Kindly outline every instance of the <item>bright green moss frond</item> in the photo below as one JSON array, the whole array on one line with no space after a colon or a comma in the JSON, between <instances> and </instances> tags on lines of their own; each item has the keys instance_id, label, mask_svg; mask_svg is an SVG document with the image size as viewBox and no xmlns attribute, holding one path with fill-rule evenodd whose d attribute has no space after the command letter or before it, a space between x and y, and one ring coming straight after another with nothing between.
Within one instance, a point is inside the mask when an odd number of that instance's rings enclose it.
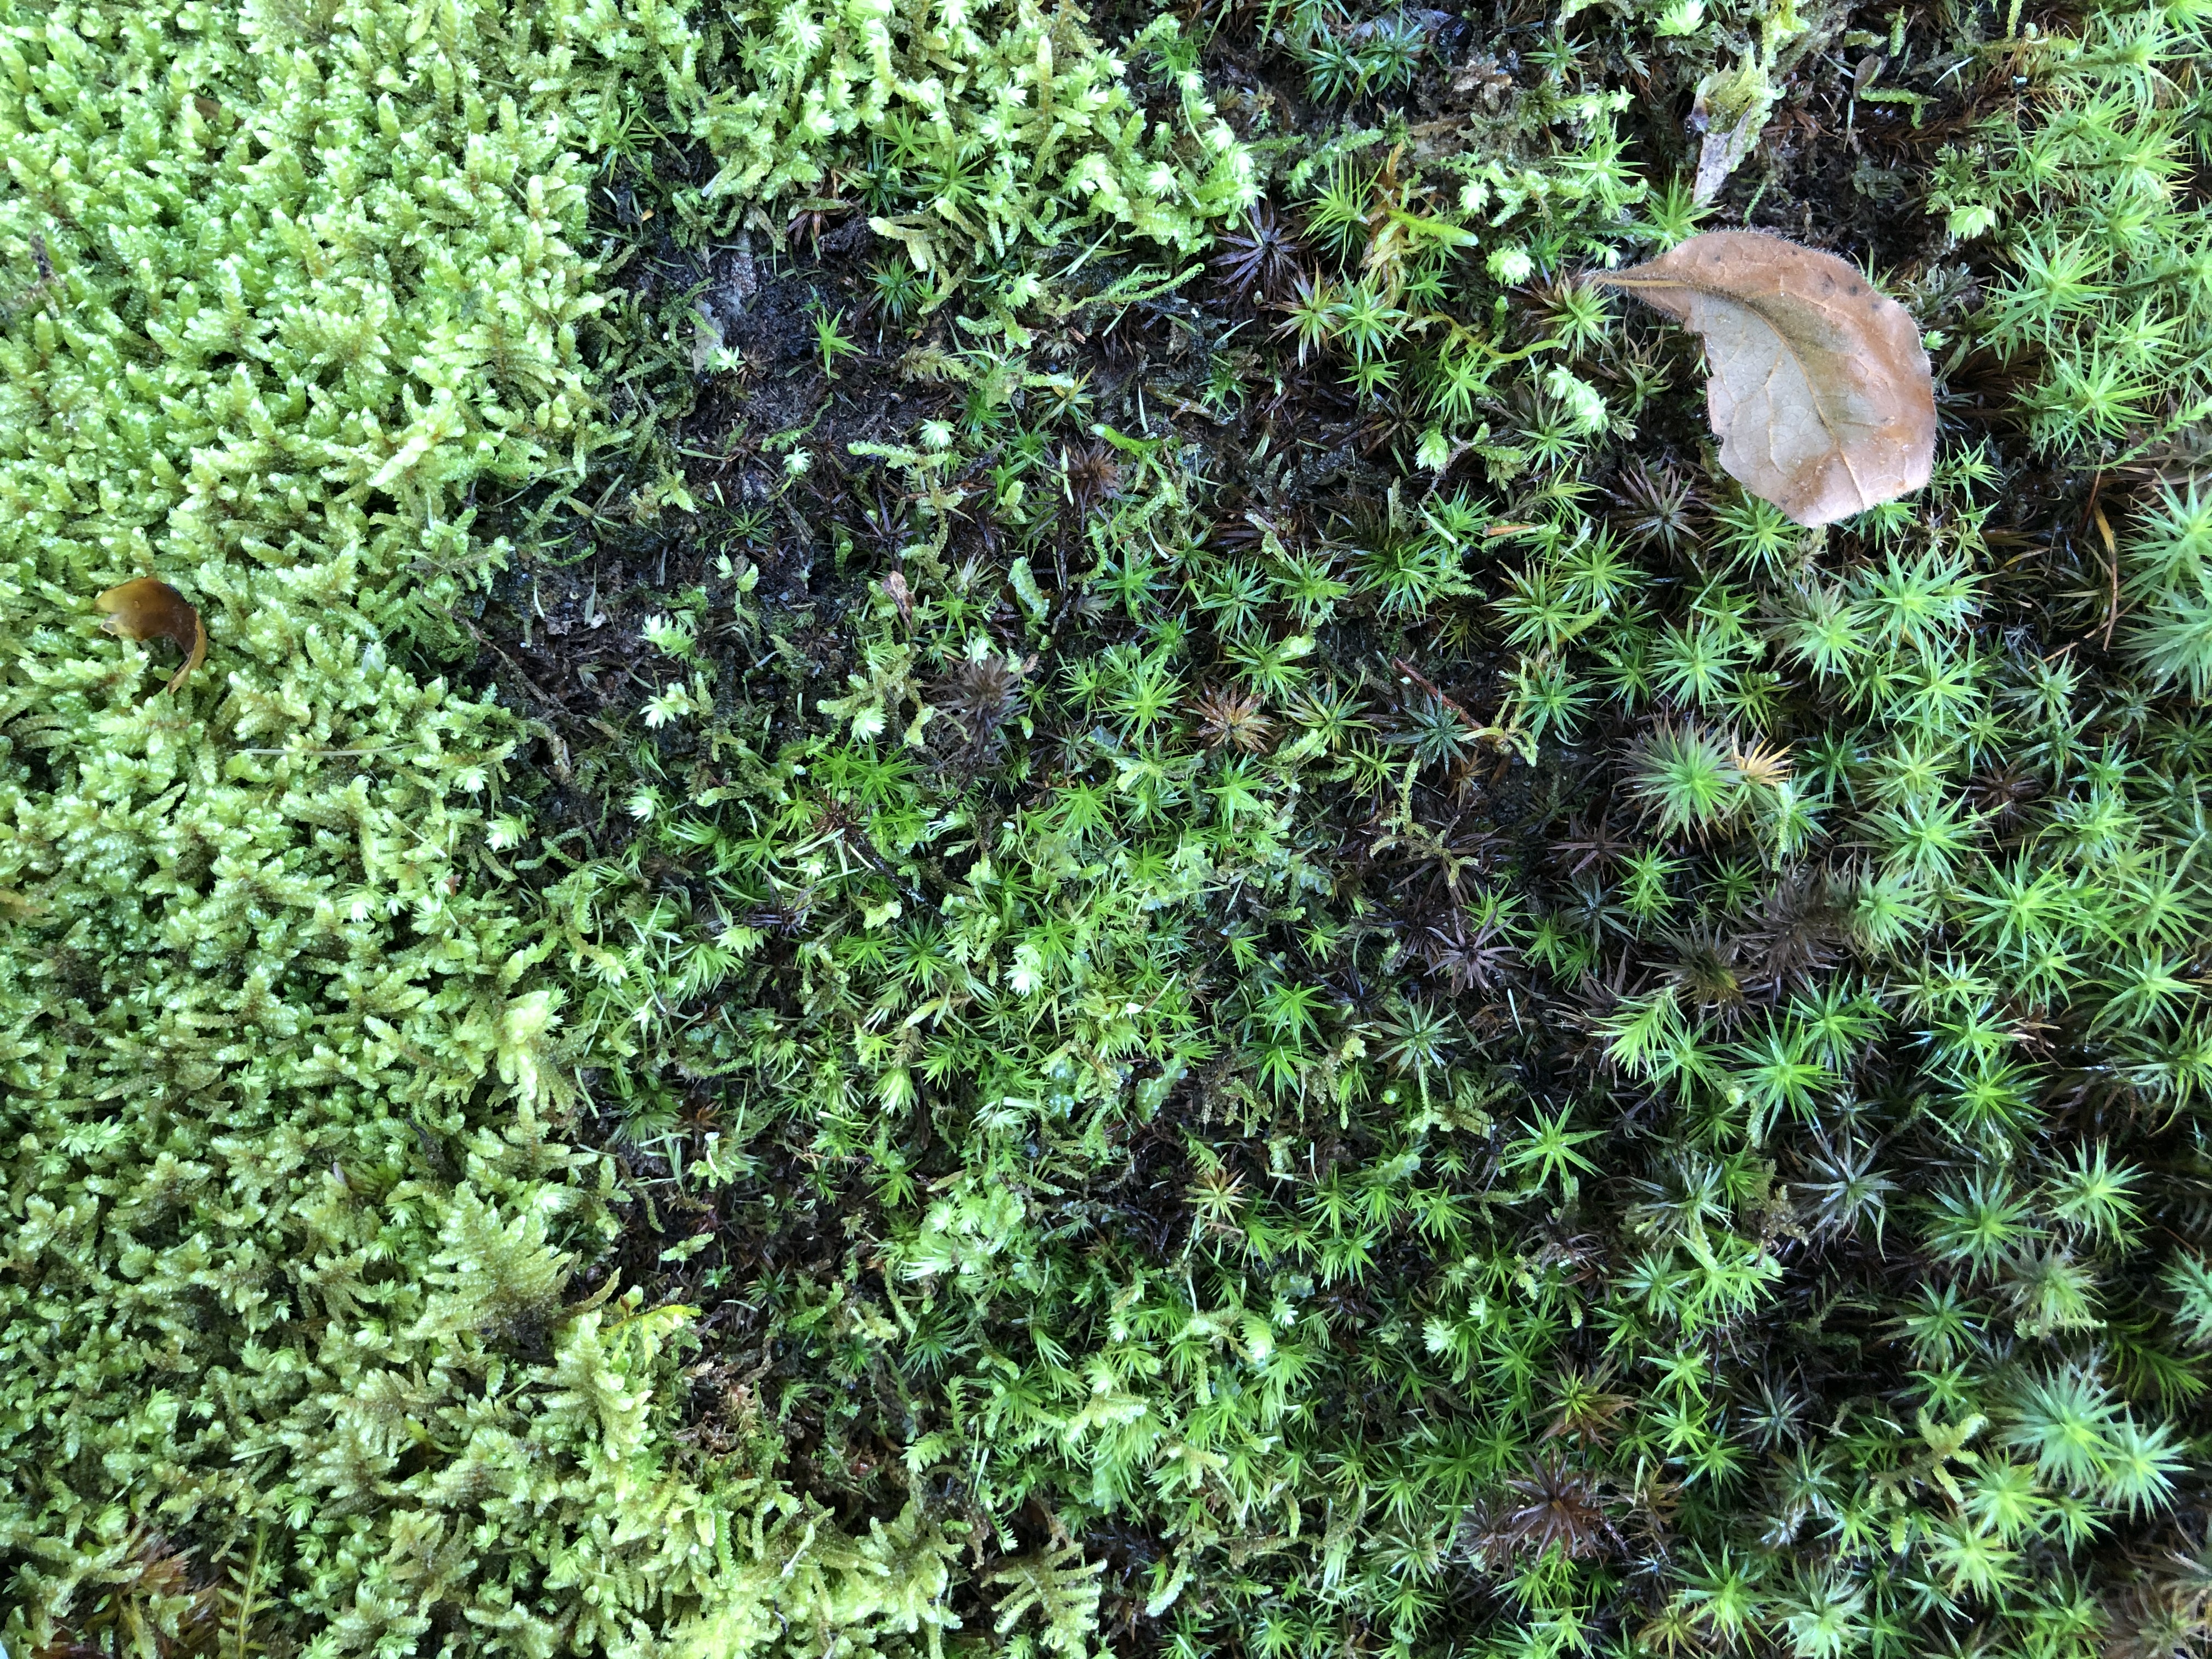
<instances>
[{"instance_id":1,"label":"bright green moss frond","mask_svg":"<svg viewBox=\"0 0 2212 1659\"><path fill-rule=\"evenodd\" d=\"M750 207L825 189L831 172L859 186L867 209L922 271L966 265L978 251L1004 259L1020 244L1051 246L1080 226L1120 227L1179 251L1198 246L1212 222L1245 210L1255 191L1250 156L1210 102L1173 17L1162 17L1129 41L1127 58L1106 51L1070 4L1048 9L1033 0L834 0L829 4L736 6L707 27L708 63L720 83L708 91L688 79L676 95L721 165L704 197ZM1140 105L1127 80L1131 58L1154 60L1168 95L1163 108Z\"/></svg>"},{"instance_id":2,"label":"bright green moss frond","mask_svg":"<svg viewBox=\"0 0 2212 1659\"><path fill-rule=\"evenodd\" d=\"M410 643L443 637L457 597L507 555L473 530L477 499L574 466L601 436L576 337L595 307L578 150L625 106L604 57L674 40L665 13L363 3L317 7L14 7L0 41L0 246L6 308L0 349L0 1554L9 1577L0 1642L27 1654L59 1637L122 1641L139 1619L180 1640L218 1614L233 1641L337 1653L427 1651L463 1632L472 1652L625 1651L697 1614L729 1642L757 1641L811 1596L855 1626L930 1618L939 1530L915 1520L858 1546L776 1529L793 1506L757 1486L750 1450L704 1485L679 1474L667 1435L684 1315L577 1277L612 1234L605 1167L551 1135L547 1117L569 1097L552 991L486 827L525 732L489 701L414 672ZM183 589L210 631L205 667L174 694L143 647L99 633L92 596L143 573ZM191 1563L168 1578L160 1533Z\"/></svg>"}]
</instances>

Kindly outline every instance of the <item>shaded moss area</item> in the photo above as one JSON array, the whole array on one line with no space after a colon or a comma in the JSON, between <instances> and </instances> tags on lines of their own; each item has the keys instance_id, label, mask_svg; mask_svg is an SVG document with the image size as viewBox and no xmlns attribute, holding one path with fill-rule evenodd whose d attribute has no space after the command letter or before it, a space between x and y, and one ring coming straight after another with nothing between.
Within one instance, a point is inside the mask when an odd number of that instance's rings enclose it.
<instances>
[{"instance_id":1,"label":"shaded moss area","mask_svg":"<svg viewBox=\"0 0 2212 1659\"><path fill-rule=\"evenodd\" d=\"M862 228L882 150L856 155L844 210L805 204L762 281L765 361L666 375L696 401L665 454L699 511L579 526L637 620L685 609L684 639L591 712L632 739L599 750L597 860L571 878L653 939L654 975L606 994L655 1032L599 1093L633 1182L632 1259L678 1252L669 1292L710 1309L705 1432L741 1401L782 1425L789 1478L857 1523L921 1494L975 1528L982 1595L957 1602L972 1632L1016 1571L1058 1575L1003 1635L1151 1648L1725 1646L1754 1633L1808 1654L2105 1642L2196 1605L2154 1563L2197 1535L2194 1255L2207 1171L2193 1114L2199 724L2183 689L2131 672L2124 547L2183 537L2194 368L2100 428L2059 391L2098 325L2085 310L2027 331L2039 248L2106 234L2087 176L2177 217L2130 280L2182 309L2194 41L2148 16L1897 18L1872 9L1657 33L1615 15L1215 16L1193 62L1261 163L1262 198L1202 261L1049 254L1017 350L981 298L908 319L898 251ZM1813 538L1738 492L1712 462L1694 346L1574 280L1705 225L1751 222L1867 262L1929 331L1947 437L1928 495ZM1699 82L1750 57L1778 90L1759 145L1702 215L1690 210ZM1407 28L1410 75L1374 96L1327 96L1328 60ZM672 242L659 249L667 337L727 275ZM2130 73L2166 77L2139 125L2102 98ZM683 684L698 713L654 719L649 696ZM810 313L860 348L823 359Z\"/></svg>"}]
</instances>

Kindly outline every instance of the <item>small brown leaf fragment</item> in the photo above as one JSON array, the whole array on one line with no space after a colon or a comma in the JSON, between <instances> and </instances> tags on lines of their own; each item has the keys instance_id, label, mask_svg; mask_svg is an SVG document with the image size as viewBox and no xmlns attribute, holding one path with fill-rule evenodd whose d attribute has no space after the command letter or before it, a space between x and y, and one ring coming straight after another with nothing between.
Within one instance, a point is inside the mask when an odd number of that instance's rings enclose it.
<instances>
[{"instance_id":1,"label":"small brown leaf fragment","mask_svg":"<svg viewBox=\"0 0 2212 1659\"><path fill-rule=\"evenodd\" d=\"M102 630L135 642L160 638L170 640L185 653L185 659L164 689L175 692L204 660L207 637L197 610L174 588L154 577L141 577L102 592L95 599L96 609L106 614Z\"/></svg>"},{"instance_id":2,"label":"small brown leaf fragment","mask_svg":"<svg viewBox=\"0 0 2212 1659\"><path fill-rule=\"evenodd\" d=\"M1593 274L1592 280L1632 292L1701 336L1709 367L1708 411L1726 471L1802 526L1821 526L1922 488L1931 475L1936 430L1932 375L1911 315L1840 258L1757 231L1722 231L1694 235L1656 260L1620 272Z\"/></svg>"}]
</instances>

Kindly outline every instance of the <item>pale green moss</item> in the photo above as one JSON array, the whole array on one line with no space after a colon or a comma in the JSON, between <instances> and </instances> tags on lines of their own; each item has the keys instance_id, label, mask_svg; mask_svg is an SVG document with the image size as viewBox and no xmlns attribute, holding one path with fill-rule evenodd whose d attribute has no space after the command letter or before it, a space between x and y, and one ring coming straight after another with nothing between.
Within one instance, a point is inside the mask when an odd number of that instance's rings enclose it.
<instances>
[{"instance_id":1,"label":"pale green moss","mask_svg":"<svg viewBox=\"0 0 2212 1659\"><path fill-rule=\"evenodd\" d=\"M1174 113L1157 119L1139 106L1124 76L1129 65L1087 33L1079 9L1018 0L794 0L794 3L739 5L708 35L730 59L712 94L702 92L689 59L668 69L671 101L692 110L692 126L722 164L705 195L746 204L774 202L822 184L833 161L853 163L856 140L878 142L878 228L903 242L921 270L963 262L979 244L1001 257L1023 242L1052 244L1067 228L1096 222L1126 227L1157 242L1188 251L1204 239L1209 223L1243 210L1256 193L1250 156L1217 114L1194 70L1172 60L1181 42L1176 19L1164 16L1131 43L1134 54L1167 56Z\"/></svg>"},{"instance_id":2,"label":"pale green moss","mask_svg":"<svg viewBox=\"0 0 2212 1659\"><path fill-rule=\"evenodd\" d=\"M910 1517L897 1537L846 1545L749 1474L765 1456L744 1451L703 1490L672 1463L669 1348L687 1314L582 1295L571 1279L610 1235L606 1166L548 1137L564 1084L548 1049L558 1008L485 827L520 732L496 707L417 678L392 653L504 551L472 533L471 495L573 465L599 436L574 335L594 307L577 149L614 106L607 58L672 41L675 23L596 7L359 4L13 7L0 16L0 147L13 184L0 205L7 314L0 360L0 611L12 648L0 669L0 1169L8 1213L0 1269L0 1545L8 1650L33 1652L58 1634L183 1629L213 1595L247 1632L331 1653L643 1651L693 1613L728 1653L794 1621L917 1629L942 1585L941 1534ZM161 696L147 650L99 634L90 600L105 586L150 572L184 589L210 628L207 665L181 693ZM157 1528L234 1589L194 1596L149 1571Z\"/></svg>"}]
</instances>

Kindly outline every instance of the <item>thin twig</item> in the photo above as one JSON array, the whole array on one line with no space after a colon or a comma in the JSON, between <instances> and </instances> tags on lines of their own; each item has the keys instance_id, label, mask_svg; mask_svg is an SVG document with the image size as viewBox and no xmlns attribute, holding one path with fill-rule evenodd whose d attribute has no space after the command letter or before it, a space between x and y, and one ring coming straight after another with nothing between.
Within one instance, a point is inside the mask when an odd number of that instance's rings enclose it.
<instances>
[{"instance_id":1,"label":"thin twig","mask_svg":"<svg viewBox=\"0 0 2212 1659\"><path fill-rule=\"evenodd\" d=\"M304 757L342 757L363 756L385 752L407 745L396 743L362 748L344 749L275 747L270 748L247 748L233 750L235 754L250 756Z\"/></svg>"}]
</instances>

